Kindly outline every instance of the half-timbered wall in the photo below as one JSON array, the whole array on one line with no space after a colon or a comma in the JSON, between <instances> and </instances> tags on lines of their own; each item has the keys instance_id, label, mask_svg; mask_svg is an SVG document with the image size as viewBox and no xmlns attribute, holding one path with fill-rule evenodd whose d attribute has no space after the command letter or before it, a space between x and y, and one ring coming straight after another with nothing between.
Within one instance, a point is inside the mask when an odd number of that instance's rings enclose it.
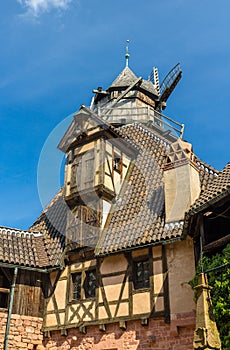
<instances>
[{"instance_id":1,"label":"half-timbered wall","mask_svg":"<svg viewBox=\"0 0 230 350\"><path fill-rule=\"evenodd\" d=\"M105 141L105 149L104 172L104 179L105 187L117 195L118 194L121 187L122 182L124 179L126 175L130 161L128 157L116 147L112 145L109 141Z\"/></svg>"},{"instance_id":2,"label":"half-timbered wall","mask_svg":"<svg viewBox=\"0 0 230 350\"><path fill-rule=\"evenodd\" d=\"M130 163L130 158L116 146L113 144L113 140L100 138L79 146L68 152L66 161L65 184L65 197L70 209L67 214L67 221L66 234L68 243L72 242L76 243L80 246L84 246L95 247L100 235L101 230L106 221L112 199L118 194L126 176Z\"/></svg>"},{"instance_id":3,"label":"half-timbered wall","mask_svg":"<svg viewBox=\"0 0 230 350\"><path fill-rule=\"evenodd\" d=\"M83 328L88 325L97 324L103 325L108 323L136 319L146 320L151 317L162 316L167 317L168 313L167 276L165 255L163 247L159 246L157 247L141 249L129 253L119 254L93 260L77 262L66 267L59 280L53 295L46 302L46 314L44 324L44 330L77 327ZM92 288L90 294L86 292L87 288ZM94 283L95 291L93 288Z\"/></svg>"}]
</instances>

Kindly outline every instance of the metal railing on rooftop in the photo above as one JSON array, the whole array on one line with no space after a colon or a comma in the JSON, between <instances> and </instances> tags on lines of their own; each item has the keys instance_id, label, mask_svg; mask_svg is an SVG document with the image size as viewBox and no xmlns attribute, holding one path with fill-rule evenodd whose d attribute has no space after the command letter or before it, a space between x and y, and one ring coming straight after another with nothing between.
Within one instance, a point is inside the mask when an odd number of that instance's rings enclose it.
<instances>
[{"instance_id":1,"label":"metal railing on rooftop","mask_svg":"<svg viewBox=\"0 0 230 350\"><path fill-rule=\"evenodd\" d=\"M136 121L139 122L150 123L160 131L164 133L165 132L169 132L175 136L182 138L184 129L184 125L161 113L155 110L149 106L145 107L118 107L108 108L104 109L99 107L97 111L99 116L111 123L117 124L122 123L120 124L127 123Z\"/></svg>"}]
</instances>

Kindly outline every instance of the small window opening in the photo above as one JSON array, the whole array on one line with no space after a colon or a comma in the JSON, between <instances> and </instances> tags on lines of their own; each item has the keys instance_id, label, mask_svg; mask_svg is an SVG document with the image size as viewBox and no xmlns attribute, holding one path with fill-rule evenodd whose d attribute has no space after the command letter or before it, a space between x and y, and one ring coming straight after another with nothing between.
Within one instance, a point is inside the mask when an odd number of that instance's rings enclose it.
<instances>
[{"instance_id":1,"label":"small window opening","mask_svg":"<svg viewBox=\"0 0 230 350\"><path fill-rule=\"evenodd\" d=\"M81 273L76 273L72 274L73 291L73 298L74 300L78 300L81 299Z\"/></svg>"},{"instance_id":2,"label":"small window opening","mask_svg":"<svg viewBox=\"0 0 230 350\"><path fill-rule=\"evenodd\" d=\"M114 157L114 167L113 165L114 170L118 172L119 173L121 173L122 169L122 158L118 155L115 154Z\"/></svg>"},{"instance_id":3,"label":"small window opening","mask_svg":"<svg viewBox=\"0 0 230 350\"><path fill-rule=\"evenodd\" d=\"M84 288L85 298L95 298L96 292L96 271L95 269L93 270L86 271L86 274L84 284Z\"/></svg>"},{"instance_id":4,"label":"small window opening","mask_svg":"<svg viewBox=\"0 0 230 350\"><path fill-rule=\"evenodd\" d=\"M134 285L134 289L150 288L150 272L149 267L150 269L149 263L149 259L145 259L145 260L134 261L133 263L133 267L134 279L133 278Z\"/></svg>"}]
</instances>

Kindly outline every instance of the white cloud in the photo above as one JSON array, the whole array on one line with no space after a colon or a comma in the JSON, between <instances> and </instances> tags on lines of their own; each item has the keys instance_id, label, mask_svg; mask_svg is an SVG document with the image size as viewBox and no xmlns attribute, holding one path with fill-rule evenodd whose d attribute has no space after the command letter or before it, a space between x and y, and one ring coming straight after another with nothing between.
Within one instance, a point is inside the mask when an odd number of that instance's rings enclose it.
<instances>
[{"instance_id":1,"label":"white cloud","mask_svg":"<svg viewBox=\"0 0 230 350\"><path fill-rule=\"evenodd\" d=\"M26 8L27 12L28 13L33 15L36 16L40 15L41 13L48 12L52 9L63 10L67 8L68 6L72 1L73 0L17 0L20 4Z\"/></svg>"}]
</instances>

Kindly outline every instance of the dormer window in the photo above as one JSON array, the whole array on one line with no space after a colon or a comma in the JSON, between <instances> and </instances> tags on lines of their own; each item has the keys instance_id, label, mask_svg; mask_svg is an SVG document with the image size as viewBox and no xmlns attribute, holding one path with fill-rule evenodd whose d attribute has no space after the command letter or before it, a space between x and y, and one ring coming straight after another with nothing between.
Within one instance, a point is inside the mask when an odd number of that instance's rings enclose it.
<instances>
[{"instance_id":1,"label":"dormer window","mask_svg":"<svg viewBox=\"0 0 230 350\"><path fill-rule=\"evenodd\" d=\"M81 202L98 200L99 197L109 202L114 199L119 191L128 169L131 159L136 156L137 150L111 126L105 122L105 123L90 110L83 106L82 109L74 116L74 120L65 134L59 145L59 149L66 152L65 179L64 194L66 202L72 206L80 201Z\"/></svg>"},{"instance_id":2,"label":"dormer window","mask_svg":"<svg viewBox=\"0 0 230 350\"><path fill-rule=\"evenodd\" d=\"M86 189L93 188L94 184L94 150L92 150L76 156L74 161L73 164L71 178L71 186L72 188L76 187L77 191L81 191Z\"/></svg>"}]
</instances>

